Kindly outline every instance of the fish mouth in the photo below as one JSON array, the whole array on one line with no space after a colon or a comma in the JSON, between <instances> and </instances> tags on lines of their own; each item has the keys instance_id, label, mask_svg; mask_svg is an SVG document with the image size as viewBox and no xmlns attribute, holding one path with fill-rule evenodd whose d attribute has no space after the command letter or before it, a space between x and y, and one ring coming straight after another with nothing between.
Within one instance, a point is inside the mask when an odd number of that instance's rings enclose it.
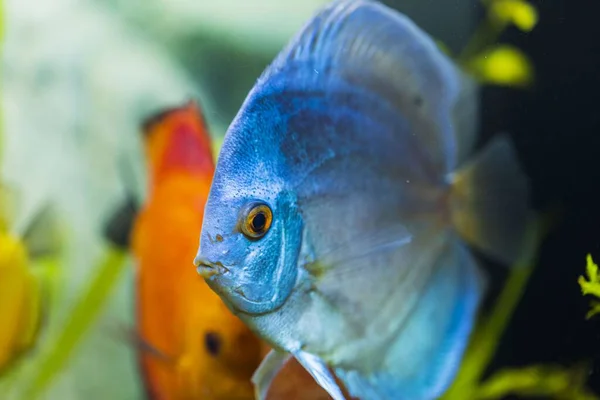
<instances>
[{"instance_id":1,"label":"fish mouth","mask_svg":"<svg viewBox=\"0 0 600 400\"><path fill-rule=\"evenodd\" d=\"M213 262L206 259L202 257L196 257L194 260L194 266L196 267L197 273L205 279L224 274L230 272L228 268L224 266L221 262Z\"/></svg>"}]
</instances>

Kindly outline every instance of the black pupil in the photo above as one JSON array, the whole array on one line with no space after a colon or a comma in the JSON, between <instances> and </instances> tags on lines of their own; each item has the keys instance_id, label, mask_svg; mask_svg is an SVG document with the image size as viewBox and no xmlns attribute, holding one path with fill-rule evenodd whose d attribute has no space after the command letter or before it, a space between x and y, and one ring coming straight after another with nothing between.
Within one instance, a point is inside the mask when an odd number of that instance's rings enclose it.
<instances>
[{"instance_id":1,"label":"black pupil","mask_svg":"<svg viewBox=\"0 0 600 400\"><path fill-rule=\"evenodd\" d=\"M252 226L255 232L260 232L265 228L266 222L266 217L264 213L265 212L259 212L253 217L252 222Z\"/></svg>"},{"instance_id":2,"label":"black pupil","mask_svg":"<svg viewBox=\"0 0 600 400\"><path fill-rule=\"evenodd\" d=\"M210 354L214 356L217 356L220 350L221 346L221 341L220 337L217 333L213 332L207 332L205 335L205 347L209 353Z\"/></svg>"}]
</instances>

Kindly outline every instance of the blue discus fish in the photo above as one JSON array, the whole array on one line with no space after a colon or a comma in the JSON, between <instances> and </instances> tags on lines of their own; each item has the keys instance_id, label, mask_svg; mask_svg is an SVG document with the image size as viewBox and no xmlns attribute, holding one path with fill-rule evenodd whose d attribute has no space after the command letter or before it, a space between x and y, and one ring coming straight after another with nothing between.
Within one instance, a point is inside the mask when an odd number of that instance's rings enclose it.
<instances>
[{"instance_id":1,"label":"blue discus fish","mask_svg":"<svg viewBox=\"0 0 600 400\"><path fill-rule=\"evenodd\" d=\"M509 265L520 255L529 214L529 186L506 136L498 136L473 158L468 158L477 128L477 88L438 49L431 38L406 17L372 0L335 0L314 17L268 67L250 93L225 136L205 211L200 248L194 265L233 312L274 348L253 376L258 398L264 399L273 377L290 356L294 356L335 399L345 398L332 370L352 396L364 399L433 399L439 397L453 380L471 331L486 282L465 242Z\"/></svg>"}]
</instances>

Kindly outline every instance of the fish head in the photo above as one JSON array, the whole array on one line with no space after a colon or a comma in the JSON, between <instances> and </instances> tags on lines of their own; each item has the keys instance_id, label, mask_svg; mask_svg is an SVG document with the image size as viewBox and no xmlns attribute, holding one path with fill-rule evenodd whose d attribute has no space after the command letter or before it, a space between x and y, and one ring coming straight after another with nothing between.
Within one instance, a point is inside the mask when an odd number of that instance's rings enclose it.
<instances>
[{"instance_id":1,"label":"fish head","mask_svg":"<svg viewBox=\"0 0 600 400\"><path fill-rule=\"evenodd\" d=\"M209 286L220 296L233 312L254 315L269 313L279 309L290 295L295 285L297 276L297 261L300 250L303 224L294 192L285 186L286 178L281 170L282 154L277 141L265 139L273 136L271 130L279 129L277 124L267 122L277 120L277 116L267 112L244 113L244 118L237 118L230 128L223 144L205 211L199 249L195 262L198 271L206 280ZM253 129L270 130L262 134L248 135L244 132Z\"/></svg>"}]
</instances>

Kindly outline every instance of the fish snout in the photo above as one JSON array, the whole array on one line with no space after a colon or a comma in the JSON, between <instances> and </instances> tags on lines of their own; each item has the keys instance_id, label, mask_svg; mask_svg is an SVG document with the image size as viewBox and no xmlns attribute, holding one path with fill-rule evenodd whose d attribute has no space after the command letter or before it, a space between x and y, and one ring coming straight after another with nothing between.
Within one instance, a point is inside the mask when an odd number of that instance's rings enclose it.
<instances>
[{"instance_id":1,"label":"fish snout","mask_svg":"<svg viewBox=\"0 0 600 400\"><path fill-rule=\"evenodd\" d=\"M222 275L230 270L220 262L213 262L201 256L197 256L194 260L194 264L196 267L197 273L204 278L207 279L216 275Z\"/></svg>"}]
</instances>

